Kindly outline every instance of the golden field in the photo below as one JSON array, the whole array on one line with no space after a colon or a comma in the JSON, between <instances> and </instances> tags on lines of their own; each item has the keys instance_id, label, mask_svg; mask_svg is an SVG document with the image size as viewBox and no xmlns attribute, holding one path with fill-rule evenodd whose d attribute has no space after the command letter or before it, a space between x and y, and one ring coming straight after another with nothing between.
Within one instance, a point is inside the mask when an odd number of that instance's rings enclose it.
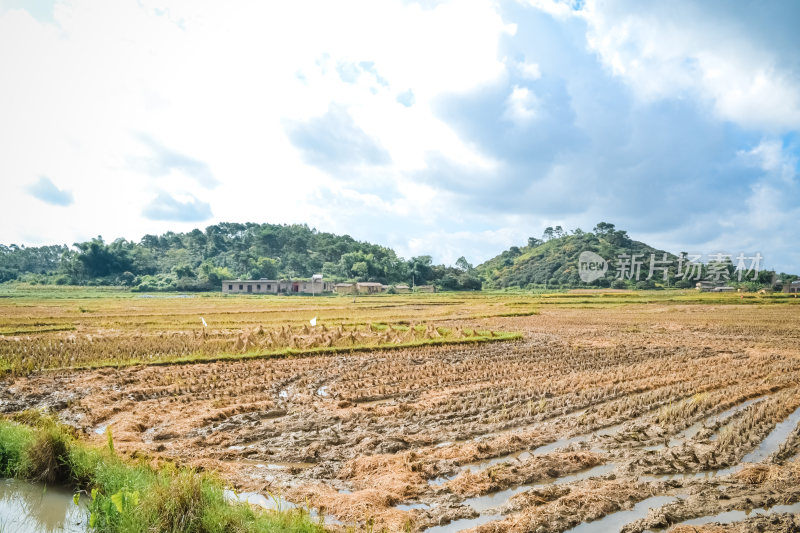
<instances>
[{"instance_id":1,"label":"golden field","mask_svg":"<svg viewBox=\"0 0 800 533\"><path fill-rule=\"evenodd\" d=\"M105 428L112 427L117 448L132 456L176 462L218 472L231 487L306 506L327 517L332 530L443 531L566 531L575 526L609 528L603 518L625 517L625 531L654 530L727 511L791 505L800 500L800 427L800 300L782 295L701 294L690 291L555 294L469 293L320 297L138 295L111 290L16 288L0 293L0 358L5 374L0 385L0 409L8 414L31 408L48 409L82 432L86 441L103 441ZM727 525L690 527L784 531L795 515L775 512ZM644 514L619 514L644 507Z\"/></svg>"}]
</instances>

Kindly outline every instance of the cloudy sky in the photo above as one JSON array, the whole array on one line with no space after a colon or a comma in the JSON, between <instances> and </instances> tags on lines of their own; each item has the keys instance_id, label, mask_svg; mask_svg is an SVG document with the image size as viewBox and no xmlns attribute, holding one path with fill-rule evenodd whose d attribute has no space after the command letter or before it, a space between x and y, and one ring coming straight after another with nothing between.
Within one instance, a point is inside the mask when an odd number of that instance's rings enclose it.
<instances>
[{"instance_id":1,"label":"cloudy sky","mask_svg":"<svg viewBox=\"0 0 800 533\"><path fill-rule=\"evenodd\" d=\"M21 244L70 243L101 234L107 239L190 229L222 221L300 223L394 247L403 256L426 254L449 264L462 254L476 264L552 225L589 230L600 220L614 223L638 239L675 252L762 252L767 267L800 272L800 177L800 2L668 1L419 1L219 2L139 0L0 0L0 178L3 184L0 242Z\"/></svg>"}]
</instances>

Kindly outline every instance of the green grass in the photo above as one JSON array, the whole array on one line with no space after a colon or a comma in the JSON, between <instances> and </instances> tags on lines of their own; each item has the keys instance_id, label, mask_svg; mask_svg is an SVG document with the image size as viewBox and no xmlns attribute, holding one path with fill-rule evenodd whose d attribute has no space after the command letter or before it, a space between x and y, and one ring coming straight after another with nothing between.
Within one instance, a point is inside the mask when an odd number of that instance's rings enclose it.
<instances>
[{"instance_id":1,"label":"green grass","mask_svg":"<svg viewBox=\"0 0 800 533\"><path fill-rule=\"evenodd\" d=\"M372 344L331 347L320 347L304 349L287 348L264 352L222 353L211 356L205 355L192 355L184 357L168 357L163 359L104 361L98 361L87 365L70 367L67 369L78 370L114 367L118 368L141 365L154 366L164 366L186 364L193 364L254 359L288 358L343 353L354 353L370 351L394 350L427 346L469 344L475 344L493 342L510 341L522 339L522 334L517 332L503 332L475 331L476 336L461 338L446 337L429 339L423 339L396 344L384 344L376 345ZM0 365L0 376L11 369L5 369ZM438 328L443 332L447 332L447 328ZM45 369L52 371L65 369Z\"/></svg>"},{"instance_id":2,"label":"green grass","mask_svg":"<svg viewBox=\"0 0 800 533\"><path fill-rule=\"evenodd\" d=\"M75 326L69 325L57 325L51 326L33 326L14 329L0 328L0 336L9 336L31 334L37 334L49 332L68 331L72 331L76 330Z\"/></svg>"},{"instance_id":3,"label":"green grass","mask_svg":"<svg viewBox=\"0 0 800 533\"><path fill-rule=\"evenodd\" d=\"M143 462L131 462L115 454L111 437L108 446L101 449L90 447L80 442L71 430L36 412L25 412L12 419L0 420L0 476L67 486L77 489L76 500L88 501L89 523L95 532L145 533L153 531L173 533L274 532L323 532L324 528L315 522L302 510L276 511L256 510L247 505L231 503L225 500L222 483L213 474L201 473L169 464L155 469Z\"/></svg>"}]
</instances>

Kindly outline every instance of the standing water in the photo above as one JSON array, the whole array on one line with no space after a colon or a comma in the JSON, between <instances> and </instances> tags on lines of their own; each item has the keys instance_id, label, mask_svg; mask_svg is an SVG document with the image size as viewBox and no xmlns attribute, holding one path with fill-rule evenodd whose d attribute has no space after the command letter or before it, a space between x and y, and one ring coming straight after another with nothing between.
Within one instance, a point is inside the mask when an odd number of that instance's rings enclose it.
<instances>
[{"instance_id":1,"label":"standing water","mask_svg":"<svg viewBox=\"0 0 800 533\"><path fill-rule=\"evenodd\" d=\"M639 519L646 517L650 509L657 508L677 500L677 497L665 496L654 496L638 502L632 509L609 514L595 521L582 523L566 532L569 533L602 533L614 531L618 531L626 524Z\"/></svg>"},{"instance_id":2,"label":"standing water","mask_svg":"<svg viewBox=\"0 0 800 533\"><path fill-rule=\"evenodd\" d=\"M53 532L82 533L88 531L88 513L84 504L76 505L73 500L73 493L66 489L30 483L13 479L2 479L0 483L0 531L20 533L49 533Z\"/></svg>"},{"instance_id":3,"label":"standing water","mask_svg":"<svg viewBox=\"0 0 800 533\"><path fill-rule=\"evenodd\" d=\"M793 413L783 421L777 424L775 428L770 432L757 448L748 454L742 459L742 463L755 463L763 460L776 451L784 441L788 438L791 433L800 423L800 406Z\"/></svg>"}]
</instances>

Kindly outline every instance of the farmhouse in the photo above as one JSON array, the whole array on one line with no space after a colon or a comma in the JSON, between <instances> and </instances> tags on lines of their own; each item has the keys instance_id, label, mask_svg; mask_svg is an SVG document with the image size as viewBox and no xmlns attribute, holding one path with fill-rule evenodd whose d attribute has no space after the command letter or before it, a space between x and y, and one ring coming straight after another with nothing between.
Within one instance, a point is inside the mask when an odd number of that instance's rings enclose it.
<instances>
[{"instance_id":1,"label":"farmhouse","mask_svg":"<svg viewBox=\"0 0 800 533\"><path fill-rule=\"evenodd\" d=\"M375 294L384 292L388 290L389 286L376 282L358 282L354 283L338 283L333 286L334 291L339 294Z\"/></svg>"},{"instance_id":2,"label":"farmhouse","mask_svg":"<svg viewBox=\"0 0 800 533\"><path fill-rule=\"evenodd\" d=\"M407 284L387 285L376 282L356 282L354 283L338 283L333 286L333 290L339 294L374 294L386 292L393 288L395 293L407 293L411 292L411 288ZM434 288L431 284L427 286L419 286L415 287L415 291L426 292L434 292Z\"/></svg>"},{"instance_id":3,"label":"farmhouse","mask_svg":"<svg viewBox=\"0 0 800 533\"><path fill-rule=\"evenodd\" d=\"M414 287L414 291L417 292L431 293L435 292L435 287L432 285L418 285Z\"/></svg>"},{"instance_id":4,"label":"farmhouse","mask_svg":"<svg viewBox=\"0 0 800 533\"><path fill-rule=\"evenodd\" d=\"M303 279L297 280L293 279L279 280L260 279L258 280L222 280L222 293L229 293L262 294L320 294L333 292L334 286L332 282L323 281L320 276L315 276L309 280Z\"/></svg>"},{"instance_id":5,"label":"farmhouse","mask_svg":"<svg viewBox=\"0 0 800 533\"><path fill-rule=\"evenodd\" d=\"M336 283L334 286L334 291L338 294L351 294L355 292L355 283Z\"/></svg>"},{"instance_id":6,"label":"farmhouse","mask_svg":"<svg viewBox=\"0 0 800 533\"><path fill-rule=\"evenodd\" d=\"M800 293L800 280L796 281L793 281L785 284L783 288L783 292L796 294Z\"/></svg>"},{"instance_id":7,"label":"farmhouse","mask_svg":"<svg viewBox=\"0 0 800 533\"><path fill-rule=\"evenodd\" d=\"M363 294L372 294L384 292L388 287L380 283L376 282L357 282L356 285L356 289L358 293Z\"/></svg>"}]
</instances>

